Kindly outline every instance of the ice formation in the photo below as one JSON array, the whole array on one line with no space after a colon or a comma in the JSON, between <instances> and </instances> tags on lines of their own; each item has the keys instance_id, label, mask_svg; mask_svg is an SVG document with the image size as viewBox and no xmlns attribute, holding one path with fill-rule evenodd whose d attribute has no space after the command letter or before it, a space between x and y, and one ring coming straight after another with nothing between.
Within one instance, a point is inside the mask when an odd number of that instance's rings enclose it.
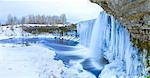
<instances>
[{"instance_id":1,"label":"ice formation","mask_svg":"<svg viewBox=\"0 0 150 78\"><path fill-rule=\"evenodd\" d=\"M82 22L81 21L78 25L78 32L80 36L80 44L84 45L85 46L91 50L91 58L95 59L99 66L102 68L99 77L102 78L138 78L141 74L143 72L142 69L143 65L141 60L139 56L138 49L134 47L130 41L130 39L128 31L118 22L111 16L105 13L106 12L101 12L97 19L96 19L94 24L93 21L93 20ZM103 61L108 61L108 63L107 63Z\"/></svg>"}]
</instances>

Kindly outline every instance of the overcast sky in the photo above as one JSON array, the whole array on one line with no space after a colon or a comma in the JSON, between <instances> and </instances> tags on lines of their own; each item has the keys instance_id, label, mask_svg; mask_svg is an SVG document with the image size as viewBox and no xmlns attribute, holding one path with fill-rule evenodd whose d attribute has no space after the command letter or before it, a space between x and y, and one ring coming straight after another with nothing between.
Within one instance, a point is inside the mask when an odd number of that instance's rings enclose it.
<instances>
[{"instance_id":1,"label":"overcast sky","mask_svg":"<svg viewBox=\"0 0 150 78\"><path fill-rule=\"evenodd\" d=\"M101 8L97 5L92 3L87 0L0 0L0 20L2 21L6 20L8 14L10 14L18 17L25 16L31 14L33 14L38 15L36 14L45 15L59 15L65 13L67 15L68 21L74 22L77 21L91 19L96 18L101 10Z\"/></svg>"}]
</instances>

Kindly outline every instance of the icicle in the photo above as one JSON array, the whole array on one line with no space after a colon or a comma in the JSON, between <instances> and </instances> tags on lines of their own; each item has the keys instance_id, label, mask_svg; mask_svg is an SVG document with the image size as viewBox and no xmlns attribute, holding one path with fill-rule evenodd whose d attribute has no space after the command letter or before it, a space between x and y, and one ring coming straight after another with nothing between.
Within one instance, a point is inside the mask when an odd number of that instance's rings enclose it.
<instances>
[{"instance_id":1,"label":"icicle","mask_svg":"<svg viewBox=\"0 0 150 78\"><path fill-rule=\"evenodd\" d=\"M102 71L99 76L101 78L109 78L113 77L120 78L135 78L141 75L143 69L142 66L143 65L141 61L139 60L140 58L138 54L138 50L132 46L131 42L130 41L129 35L127 30L111 16L110 16L104 12L102 12L96 20L94 24L93 25L93 21L91 25L91 21L82 22L78 27L78 29L80 37L80 43L85 46L91 50L91 58L94 58L100 66L104 67L102 70ZM109 64L103 64L105 59L108 60Z\"/></svg>"}]
</instances>

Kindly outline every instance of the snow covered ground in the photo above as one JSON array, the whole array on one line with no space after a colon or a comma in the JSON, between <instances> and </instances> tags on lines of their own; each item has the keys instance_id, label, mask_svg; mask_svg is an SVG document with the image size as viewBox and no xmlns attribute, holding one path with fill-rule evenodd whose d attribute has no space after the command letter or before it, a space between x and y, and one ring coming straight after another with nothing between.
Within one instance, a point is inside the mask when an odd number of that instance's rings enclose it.
<instances>
[{"instance_id":1,"label":"snow covered ground","mask_svg":"<svg viewBox=\"0 0 150 78\"><path fill-rule=\"evenodd\" d=\"M79 41L79 38L74 37L70 36L65 36L59 37L61 36L55 36L51 34L47 33L46 35L46 33L42 34L38 34L38 36L36 33L36 35L28 33L22 30L21 26L23 25L17 25L11 26L13 25L9 25L7 26L0 26L0 39L16 38L27 38L38 37L51 38L55 38L56 37L57 38L64 39L68 40ZM24 26L37 26L38 24L35 25L31 24L24 24ZM39 25L42 26L48 26L46 25Z\"/></svg>"},{"instance_id":2,"label":"snow covered ground","mask_svg":"<svg viewBox=\"0 0 150 78\"><path fill-rule=\"evenodd\" d=\"M0 26L0 39L14 38L19 38L24 37L28 38L26 37L52 37L53 39L54 36L50 34L46 34L34 35L26 32L22 30L22 29L21 25L17 25L11 26L13 25L9 25L7 26Z\"/></svg>"},{"instance_id":3,"label":"snow covered ground","mask_svg":"<svg viewBox=\"0 0 150 78\"><path fill-rule=\"evenodd\" d=\"M71 65L70 67L65 67L64 63L60 60L54 60L55 55L56 55L54 51L47 49L45 46L41 45L37 45L25 46L17 44L18 45L10 44L0 44L0 78L95 78L95 76L88 72L83 69L81 65L75 62L71 62L70 61Z\"/></svg>"},{"instance_id":4,"label":"snow covered ground","mask_svg":"<svg viewBox=\"0 0 150 78\"><path fill-rule=\"evenodd\" d=\"M82 65L78 62L70 61L70 65L69 67L64 64L62 60L56 60L54 59L56 54L55 53L55 52L49 49L43 45L31 44L30 46L26 46L22 44L1 44L0 42L0 78L96 78L94 75L87 71L83 69ZM25 38L40 37L44 37L52 38L56 37L50 34L32 35L32 34L24 32L19 25L15 25L12 30L12 26L0 26L0 41L1 39L16 38ZM76 38L69 37L65 36L67 37L62 37L60 38L66 39L70 39L74 40Z\"/></svg>"}]
</instances>

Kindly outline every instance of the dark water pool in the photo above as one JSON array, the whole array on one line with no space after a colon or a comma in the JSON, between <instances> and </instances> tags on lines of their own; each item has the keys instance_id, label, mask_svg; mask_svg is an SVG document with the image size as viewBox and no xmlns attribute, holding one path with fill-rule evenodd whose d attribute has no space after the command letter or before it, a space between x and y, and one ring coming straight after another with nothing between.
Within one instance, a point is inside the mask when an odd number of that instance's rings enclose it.
<instances>
[{"instance_id":1,"label":"dark water pool","mask_svg":"<svg viewBox=\"0 0 150 78\"><path fill-rule=\"evenodd\" d=\"M28 46L30 46L30 44L42 44L46 46L47 48L55 50L56 54L56 55L55 59L58 60L62 60L66 66L69 65L69 61L72 60L80 60L84 59L84 61L82 62L81 63L84 69L91 72L92 73L98 77L98 76L100 72L100 70L98 70L93 67L92 68L91 62L93 62L89 59L85 59L83 57L75 55L65 55L61 52L68 52L68 53L72 51L76 52L76 49L78 53L79 52L78 50L82 48L78 48L76 47L78 43L78 42L73 41L69 40L59 39L55 38L57 39L47 38L10 38L12 39L8 39L0 40L0 43L4 43L5 45L5 43L20 44L24 44Z\"/></svg>"}]
</instances>

